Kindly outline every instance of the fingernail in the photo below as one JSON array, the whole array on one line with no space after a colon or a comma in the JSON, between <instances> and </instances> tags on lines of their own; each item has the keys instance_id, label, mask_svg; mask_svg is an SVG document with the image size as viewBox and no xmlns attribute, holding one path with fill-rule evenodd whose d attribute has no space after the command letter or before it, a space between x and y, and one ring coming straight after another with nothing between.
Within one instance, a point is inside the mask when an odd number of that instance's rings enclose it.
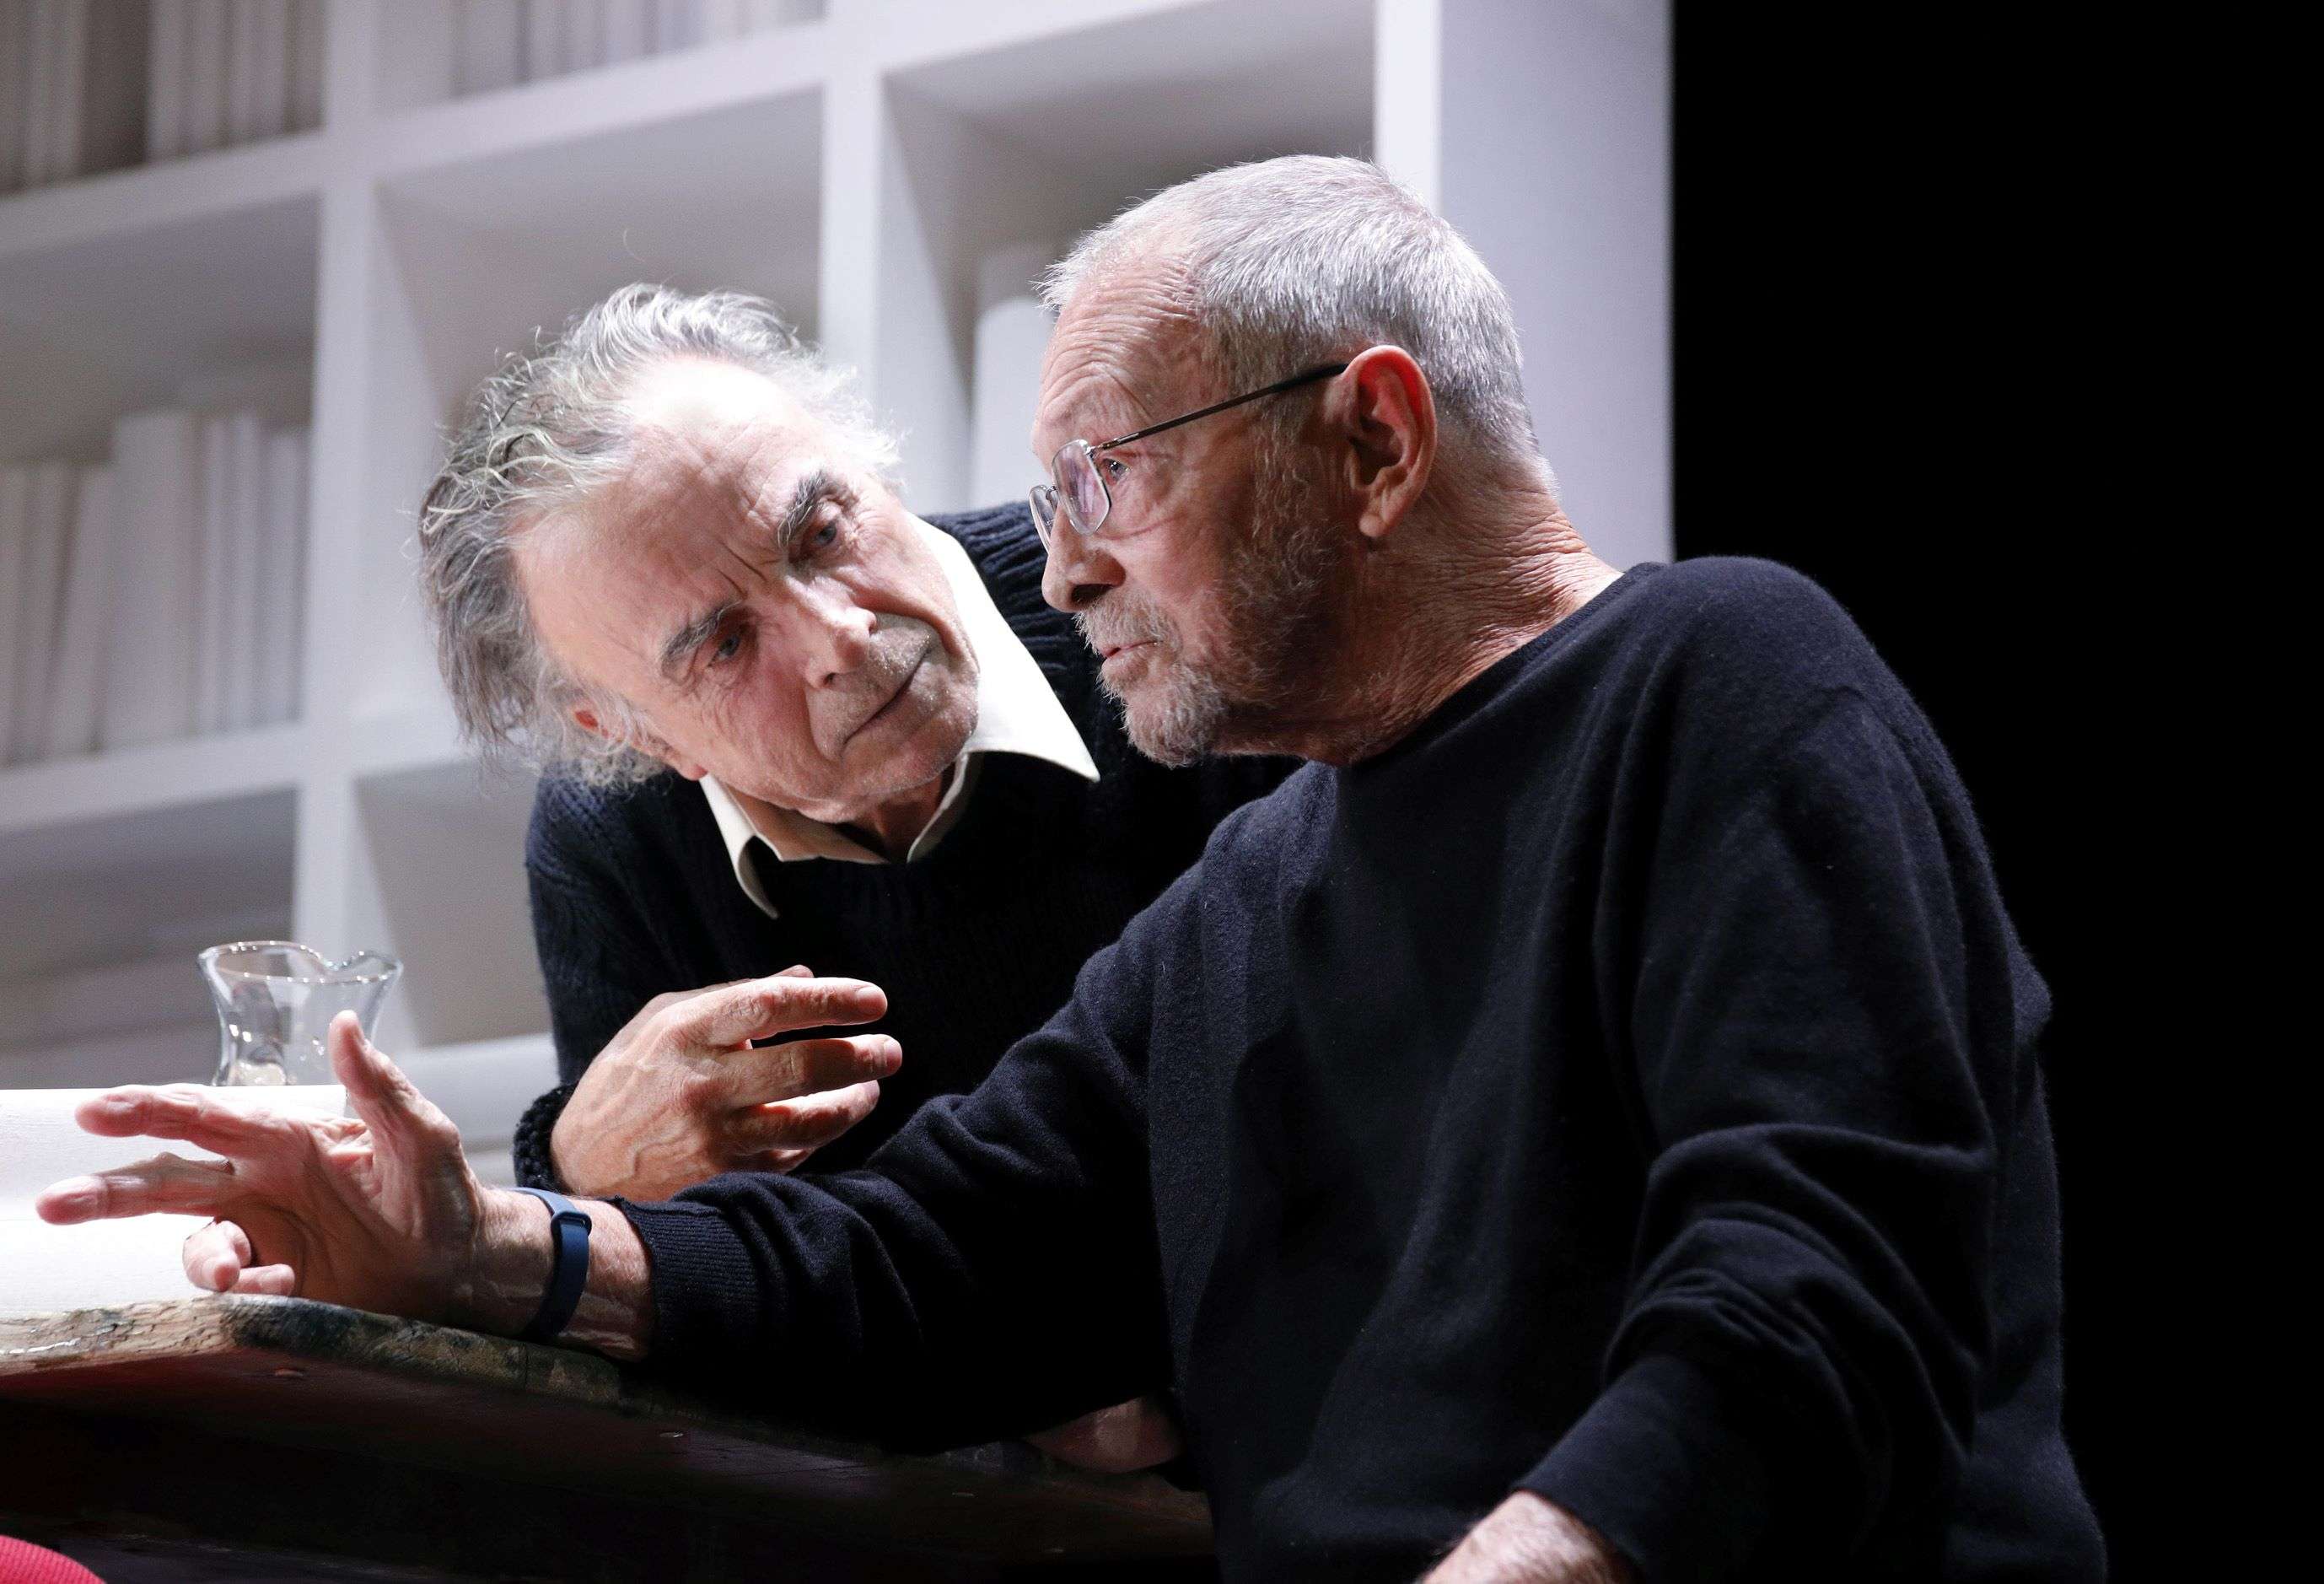
<instances>
[{"instance_id":1,"label":"fingernail","mask_svg":"<svg viewBox=\"0 0 2324 1584\"><path fill-rule=\"evenodd\" d=\"M875 1009L881 1005L882 996L876 988L866 986L854 990L852 998L852 1004L856 1009L868 1012Z\"/></svg>"},{"instance_id":2,"label":"fingernail","mask_svg":"<svg viewBox=\"0 0 2324 1584\"><path fill-rule=\"evenodd\" d=\"M42 1197L50 1208L75 1214L83 1214L95 1210L99 1201L101 1186L94 1177L83 1176L63 1181L51 1186Z\"/></svg>"}]
</instances>

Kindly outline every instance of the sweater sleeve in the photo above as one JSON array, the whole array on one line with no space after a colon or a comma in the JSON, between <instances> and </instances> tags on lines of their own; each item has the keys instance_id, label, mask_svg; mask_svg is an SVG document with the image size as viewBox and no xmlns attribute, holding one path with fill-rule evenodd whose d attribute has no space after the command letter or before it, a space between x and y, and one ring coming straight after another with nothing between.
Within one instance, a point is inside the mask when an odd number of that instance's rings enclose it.
<instances>
[{"instance_id":1,"label":"sweater sleeve","mask_svg":"<svg viewBox=\"0 0 2324 1584\"><path fill-rule=\"evenodd\" d=\"M1918 721L1845 688L1831 695L1745 778L1675 777L1646 847L1634 953L1610 947L1604 956L1631 964L1627 1022L1632 1097L1647 1163L1633 1277L1600 1399L1520 1483L1596 1526L1652 1580L1726 1579L1803 1546L1846 1548L1876 1526L1907 1522L1917 1505L1941 1501L1964 1466L1990 1323L1987 1258L2006 1130L2020 1085L2011 937L1958 783Z\"/></svg>"},{"instance_id":2,"label":"sweater sleeve","mask_svg":"<svg viewBox=\"0 0 2324 1584\"><path fill-rule=\"evenodd\" d=\"M530 1105L515 1129L512 1153L520 1183L562 1191L549 1153L549 1137L576 1083L596 1056L648 1000L676 985L677 977L639 913L632 894L589 854L581 806L560 796L560 789L546 783L536 807L528 843L527 869L530 911L537 953L549 1001L560 1084Z\"/></svg>"},{"instance_id":3,"label":"sweater sleeve","mask_svg":"<svg viewBox=\"0 0 2324 1584\"><path fill-rule=\"evenodd\" d=\"M860 1170L817 1178L734 1173L687 1190L670 1204L622 1206L650 1251L656 1329L650 1368L708 1381L836 1432L873 1436L905 1448L936 1448L1024 1432L1167 1384L1167 1349L1147 1157L1143 1093L1157 915L1185 908L1191 875L1132 922L1123 938L1084 965L1072 1000L1043 1027L1020 1041L973 1092L931 1100Z\"/></svg>"}]
</instances>

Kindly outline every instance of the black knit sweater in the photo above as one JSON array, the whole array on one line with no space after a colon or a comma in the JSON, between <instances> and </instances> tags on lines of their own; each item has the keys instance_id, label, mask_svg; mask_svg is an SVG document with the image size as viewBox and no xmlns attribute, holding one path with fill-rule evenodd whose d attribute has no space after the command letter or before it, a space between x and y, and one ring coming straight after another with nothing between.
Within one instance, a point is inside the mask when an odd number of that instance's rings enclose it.
<instances>
[{"instance_id":1,"label":"black knit sweater","mask_svg":"<svg viewBox=\"0 0 2324 1584\"><path fill-rule=\"evenodd\" d=\"M529 1107L517 1132L519 1181L556 1188L548 1139L576 1080L612 1037L652 996L807 965L819 974L865 977L887 990L890 1012L874 1025L898 1038L905 1056L872 1116L813 1158L818 1172L855 1165L930 1097L973 1088L1013 1041L1036 1027L1069 996L1075 970L1195 858L1220 817L1280 782L1293 762L1235 758L1174 771L1143 759L1127 743L1117 708L1098 690L1096 661L1070 622L1041 600L1042 551L1023 505L932 520L967 549L999 610L1039 666L1100 769L1095 784L1047 762L1003 753L984 759L960 819L931 853L906 865L760 859L757 871L779 916L770 919L742 893L703 792L673 772L631 789L605 792L551 776L538 792L526 854L539 954L549 994L562 1085Z\"/></svg>"},{"instance_id":2,"label":"black knit sweater","mask_svg":"<svg viewBox=\"0 0 2324 1584\"><path fill-rule=\"evenodd\" d=\"M2103 1552L2060 1430L2059 1212L2036 1049L2050 998L2012 932L1963 790L1920 712L1836 606L1802 579L1760 562L1700 561L1632 571L1576 615L1485 672L1389 752L1345 770L1313 765L1221 824L1201 862L1086 966L1066 1008L1013 1049L973 1095L928 1104L862 1170L813 1179L732 1174L626 1213L652 1253L654 1366L829 1424L918 1443L1008 1434L1174 1382L1231 1580L1410 1580L1514 1487L1546 1496L1607 1535L1649 1581L2099 1579Z\"/></svg>"}]
</instances>

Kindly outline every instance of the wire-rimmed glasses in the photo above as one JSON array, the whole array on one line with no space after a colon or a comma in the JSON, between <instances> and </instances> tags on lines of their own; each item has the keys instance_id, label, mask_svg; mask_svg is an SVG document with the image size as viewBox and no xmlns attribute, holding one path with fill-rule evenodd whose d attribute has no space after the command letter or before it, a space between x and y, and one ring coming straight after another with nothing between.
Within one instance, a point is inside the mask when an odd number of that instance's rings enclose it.
<instances>
[{"instance_id":1,"label":"wire-rimmed glasses","mask_svg":"<svg viewBox=\"0 0 2324 1584\"><path fill-rule=\"evenodd\" d=\"M1052 482L1034 486L1028 495L1035 524L1044 549L1050 547L1058 515L1084 536L1097 533L1111 515L1111 496L1095 459L1100 453L1243 404L1336 375L1350 366L1345 361L1314 366L1261 388L1097 444L1076 439L1066 442L1051 459Z\"/></svg>"}]
</instances>

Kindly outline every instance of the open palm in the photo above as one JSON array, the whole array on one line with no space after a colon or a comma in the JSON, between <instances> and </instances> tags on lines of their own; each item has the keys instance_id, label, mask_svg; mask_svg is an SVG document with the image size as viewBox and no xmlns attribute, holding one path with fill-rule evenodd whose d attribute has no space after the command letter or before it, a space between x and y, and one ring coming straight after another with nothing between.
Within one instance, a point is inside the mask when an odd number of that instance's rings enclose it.
<instances>
[{"instance_id":1,"label":"open palm","mask_svg":"<svg viewBox=\"0 0 2324 1584\"><path fill-rule=\"evenodd\" d=\"M152 1213L205 1214L217 1218L188 1238L186 1273L196 1284L215 1291L290 1294L420 1319L447 1319L466 1301L485 1191L463 1157L456 1126L364 1038L353 1014L344 1014L329 1029L330 1055L356 1116L320 1118L231 1109L197 1086L122 1088L91 1098L76 1114L81 1127L99 1135L182 1140L224 1159L187 1160L171 1153L51 1186L35 1203L42 1218L60 1224Z\"/></svg>"}]
</instances>

